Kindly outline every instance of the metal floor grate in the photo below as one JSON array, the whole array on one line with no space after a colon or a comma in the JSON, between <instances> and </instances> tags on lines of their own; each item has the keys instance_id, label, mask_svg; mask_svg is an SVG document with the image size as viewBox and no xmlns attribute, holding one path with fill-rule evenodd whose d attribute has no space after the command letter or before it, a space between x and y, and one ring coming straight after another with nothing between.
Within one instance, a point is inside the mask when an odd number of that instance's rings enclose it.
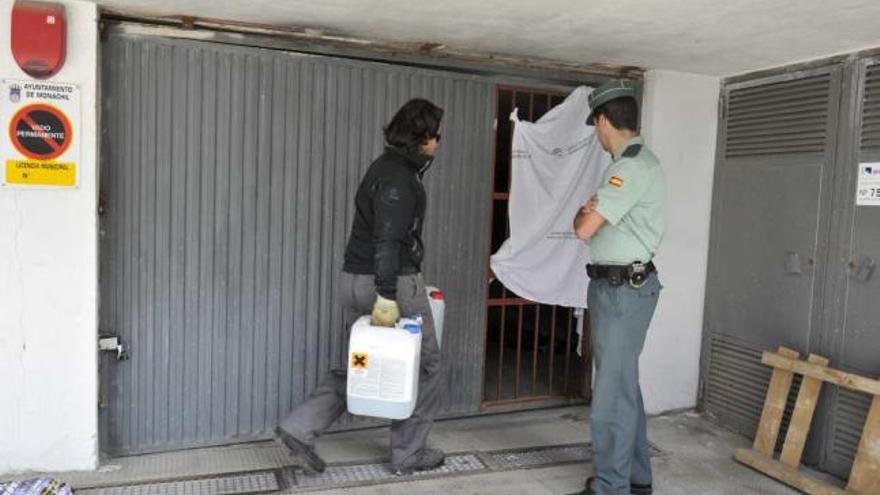
<instances>
[{"instance_id":1,"label":"metal floor grate","mask_svg":"<svg viewBox=\"0 0 880 495\"><path fill-rule=\"evenodd\" d=\"M499 468L504 470L519 469L563 463L578 462L583 462L591 460L593 456L592 446L588 444L577 444L573 445L492 453L490 457Z\"/></svg>"},{"instance_id":2,"label":"metal floor grate","mask_svg":"<svg viewBox=\"0 0 880 495\"><path fill-rule=\"evenodd\" d=\"M573 444L512 450L454 454L447 456L444 466L435 470L421 472L408 476L397 476L391 472L387 463L377 461L359 464L329 466L324 473L316 474L306 473L294 466L269 471L265 470L251 473L218 477L80 490L76 495L239 495L274 492L293 493L330 490L359 486L413 481L418 479L452 477L485 472L499 472L550 466L568 463L585 462L593 459L592 445L588 443ZM651 455L657 455L660 451L651 445Z\"/></svg>"},{"instance_id":3,"label":"metal floor grate","mask_svg":"<svg viewBox=\"0 0 880 495\"><path fill-rule=\"evenodd\" d=\"M444 465L440 468L434 470L419 472L409 476L397 476L391 472L387 463L375 463L345 466L331 466L322 474L308 474L297 469L293 474L292 489L309 488L322 488L337 487L384 482L409 481L413 479L428 477L442 477L482 471L487 469L486 465L474 454L449 455ZM288 470L293 471L294 467Z\"/></svg>"},{"instance_id":4,"label":"metal floor grate","mask_svg":"<svg viewBox=\"0 0 880 495\"><path fill-rule=\"evenodd\" d=\"M500 470L510 470L549 466L566 463L587 462L592 460L594 454L591 443L580 443L575 444L491 452L486 454L493 468ZM650 455L655 457L660 451L651 444L650 449Z\"/></svg>"},{"instance_id":5,"label":"metal floor grate","mask_svg":"<svg viewBox=\"0 0 880 495\"><path fill-rule=\"evenodd\" d=\"M157 483L139 484L124 486L79 490L75 491L77 495L234 495L275 492L281 489L276 476L274 472L261 472L238 475Z\"/></svg>"}]
</instances>

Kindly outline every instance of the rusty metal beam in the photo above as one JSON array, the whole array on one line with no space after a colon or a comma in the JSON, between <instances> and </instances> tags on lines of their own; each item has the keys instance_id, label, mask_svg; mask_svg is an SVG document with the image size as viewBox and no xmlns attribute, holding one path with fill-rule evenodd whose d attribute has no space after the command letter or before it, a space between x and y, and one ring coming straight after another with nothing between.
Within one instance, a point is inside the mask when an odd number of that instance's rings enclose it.
<instances>
[{"instance_id":1,"label":"rusty metal beam","mask_svg":"<svg viewBox=\"0 0 880 495\"><path fill-rule=\"evenodd\" d=\"M488 75L506 75L540 80L568 85L575 84L598 84L612 78L643 79L644 69L632 66L621 66L597 63L574 63L504 54L482 53L455 48L429 41L410 43L370 40L328 33L308 27L272 25L190 16L157 16L121 10L102 9L102 31L116 29L137 34L152 34L174 38L207 41L357 59L389 62Z\"/></svg>"}]
</instances>

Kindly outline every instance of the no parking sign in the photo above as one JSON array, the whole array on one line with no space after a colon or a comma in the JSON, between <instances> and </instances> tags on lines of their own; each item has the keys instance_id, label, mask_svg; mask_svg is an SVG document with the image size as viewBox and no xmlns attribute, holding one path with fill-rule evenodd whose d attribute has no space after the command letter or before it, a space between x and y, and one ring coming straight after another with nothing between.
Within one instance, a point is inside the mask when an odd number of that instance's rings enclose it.
<instances>
[{"instance_id":1,"label":"no parking sign","mask_svg":"<svg viewBox=\"0 0 880 495\"><path fill-rule=\"evenodd\" d=\"M20 81L4 80L0 89L2 101L2 122L6 125L7 135L3 136L2 179L2 186L39 186L76 187L78 183L79 141L79 88L70 84L33 81Z\"/></svg>"}]
</instances>

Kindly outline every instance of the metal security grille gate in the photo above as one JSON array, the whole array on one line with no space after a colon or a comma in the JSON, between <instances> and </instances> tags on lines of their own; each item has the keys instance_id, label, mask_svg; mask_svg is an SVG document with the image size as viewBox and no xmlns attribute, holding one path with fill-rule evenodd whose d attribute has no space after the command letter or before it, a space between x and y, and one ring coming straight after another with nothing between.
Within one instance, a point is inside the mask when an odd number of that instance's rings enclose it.
<instances>
[{"instance_id":1,"label":"metal security grille gate","mask_svg":"<svg viewBox=\"0 0 880 495\"><path fill-rule=\"evenodd\" d=\"M426 279L446 290L448 311L442 352L447 366L446 416L479 412L483 355L489 207L485 199L489 191L494 95L492 85L481 77L235 46L128 34L122 28L109 30L102 47L103 136L101 183L101 333L118 335L129 348L130 361L118 361L109 353L102 356L101 441L103 450L111 455L245 441L269 436L281 417L310 393L343 352L343 316L335 291L352 214L352 198L366 165L382 151L381 129L400 105L413 96L427 97L447 110L441 152L426 179L430 204L426 222Z\"/></svg>"},{"instance_id":2,"label":"metal security grille gate","mask_svg":"<svg viewBox=\"0 0 880 495\"><path fill-rule=\"evenodd\" d=\"M752 436L760 414L771 370L760 363L760 351L784 345L805 354L811 352L830 357L832 366L868 376L880 376L880 281L874 273L880 254L880 206L856 205L860 175L880 160L880 69L876 55L855 55L804 68L787 68L776 75L737 78L724 87L716 176L704 343L702 403L706 410L728 425ZM828 387L823 393L807 451L807 461L842 477L849 473L869 404L861 395Z\"/></svg>"},{"instance_id":3,"label":"metal security grille gate","mask_svg":"<svg viewBox=\"0 0 880 495\"><path fill-rule=\"evenodd\" d=\"M579 354L578 321L574 309L540 304L521 297L509 290L498 279L490 281L488 292L483 404L484 408L573 399L582 399L589 394L590 354L587 344L588 338L583 339L582 358ZM495 150L492 200L492 220L491 253L496 252L509 235L508 205L511 180L511 154L513 126L508 117L516 107L521 120L534 122L565 99L565 93L516 87L499 87L497 93Z\"/></svg>"}]
</instances>

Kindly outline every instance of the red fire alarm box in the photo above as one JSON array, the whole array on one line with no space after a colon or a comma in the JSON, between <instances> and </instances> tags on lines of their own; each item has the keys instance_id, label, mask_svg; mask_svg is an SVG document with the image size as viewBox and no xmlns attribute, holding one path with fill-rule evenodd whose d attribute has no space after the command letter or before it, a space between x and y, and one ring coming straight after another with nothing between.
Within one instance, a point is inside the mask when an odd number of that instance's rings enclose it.
<instances>
[{"instance_id":1,"label":"red fire alarm box","mask_svg":"<svg viewBox=\"0 0 880 495\"><path fill-rule=\"evenodd\" d=\"M47 78L57 73L64 64L66 49L66 23L64 7L58 4L19 0L14 3L11 19L11 46L14 58L23 71L35 78Z\"/></svg>"}]
</instances>

